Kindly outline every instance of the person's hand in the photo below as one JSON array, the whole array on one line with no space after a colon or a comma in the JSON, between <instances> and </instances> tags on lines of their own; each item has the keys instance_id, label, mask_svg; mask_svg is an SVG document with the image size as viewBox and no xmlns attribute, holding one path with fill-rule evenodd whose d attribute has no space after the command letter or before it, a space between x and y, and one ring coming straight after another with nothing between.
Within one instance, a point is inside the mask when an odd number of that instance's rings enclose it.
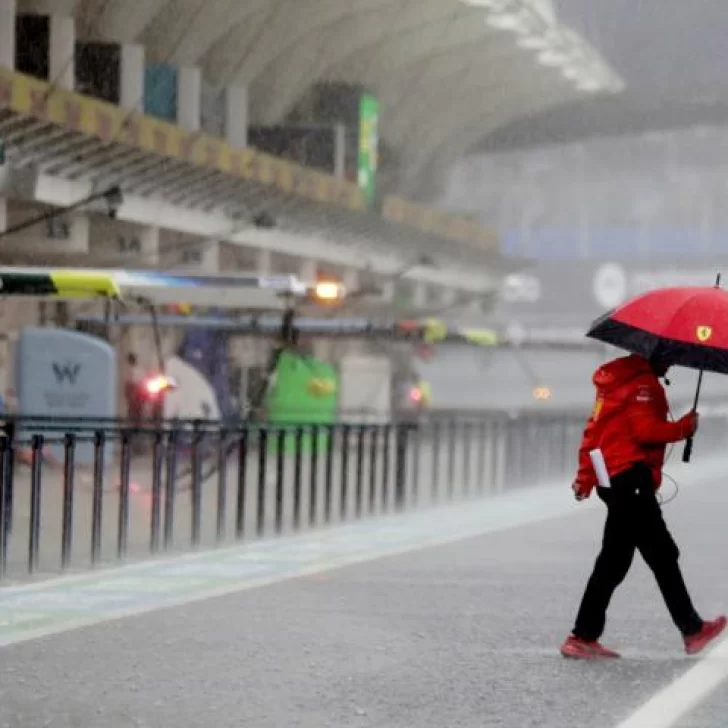
<instances>
[{"instance_id":1,"label":"person's hand","mask_svg":"<svg viewBox=\"0 0 728 728\"><path fill-rule=\"evenodd\" d=\"M582 485L575 481L572 485L572 490L574 494L575 499L580 502L581 501L588 498L590 494L590 489Z\"/></svg>"},{"instance_id":2,"label":"person's hand","mask_svg":"<svg viewBox=\"0 0 728 728\"><path fill-rule=\"evenodd\" d=\"M699 414L695 411L691 411L685 415L678 421L680 425L682 434L685 439L691 437L697 432L699 425Z\"/></svg>"}]
</instances>

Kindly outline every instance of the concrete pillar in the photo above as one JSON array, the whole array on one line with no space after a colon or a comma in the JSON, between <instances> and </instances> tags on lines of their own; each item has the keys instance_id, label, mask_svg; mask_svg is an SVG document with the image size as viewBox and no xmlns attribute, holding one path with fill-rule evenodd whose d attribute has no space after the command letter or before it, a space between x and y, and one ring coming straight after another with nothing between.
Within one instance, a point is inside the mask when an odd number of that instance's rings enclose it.
<instances>
[{"instance_id":1,"label":"concrete pillar","mask_svg":"<svg viewBox=\"0 0 728 728\"><path fill-rule=\"evenodd\" d=\"M418 281L413 281L412 284L413 289L412 304L414 309L421 309L427 307L428 293L428 288L425 283Z\"/></svg>"},{"instance_id":2,"label":"concrete pillar","mask_svg":"<svg viewBox=\"0 0 728 728\"><path fill-rule=\"evenodd\" d=\"M344 179L346 174L346 127L342 124L335 125L335 141L334 152L335 156L334 163L334 176L338 179Z\"/></svg>"},{"instance_id":3,"label":"concrete pillar","mask_svg":"<svg viewBox=\"0 0 728 728\"><path fill-rule=\"evenodd\" d=\"M13 366L11 359L13 351L10 342L10 326L12 322L7 310L7 306L3 306L0 312L0 325L6 335L0 342L0 394L5 405L6 411L8 411L8 395L11 388L11 373Z\"/></svg>"},{"instance_id":4,"label":"concrete pillar","mask_svg":"<svg viewBox=\"0 0 728 728\"><path fill-rule=\"evenodd\" d=\"M0 233L6 230L8 222L8 204L7 197L10 186L10 171L8 166L5 166L5 152L2 139L0 137Z\"/></svg>"},{"instance_id":5,"label":"concrete pillar","mask_svg":"<svg viewBox=\"0 0 728 728\"><path fill-rule=\"evenodd\" d=\"M145 264L157 265L159 261L160 235L160 231L158 227L149 226L143 228L140 235L141 249L141 253L142 259Z\"/></svg>"},{"instance_id":6,"label":"concrete pillar","mask_svg":"<svg viewBox=\"0 0 728 728\"><path fill-rule=\"evenodd\" d=\"M259 249L257 253L256 269L259 275L267 276L273 274L272 267L272 255L270 250L264 249Z\"/></svg>"},{"instance_id":7,"label":"concrete pillar","mask_svg":"<svg viewBox=\"0 0 728 728\"><path fill-rule=\"evenodd\" d=\"M0 232L4 232L7 228L8 222L8 201L7 196L10 185L10 171L8 166L5 166L5 152L2 139L0 137Z\"/></svg>"},{"instance_id":8,"label":"concrete pillar","mask_svg":"<svg viewBox=\"0 0 728 728\"><path fill-rule=\"evenodd\" d=\"M202 257L201 268L202 272L214 274L218 273L220 269L220 243L217 241L207 241L204 246L202 252Z\"/></svg>"},{"instance_id":9,"label":"concrete pillar","mask_svg":"<svg viewBox=\"0 0 728 728\"><path fill-rule=\"evenodd\" d=\"M341 281L345 288L347 293L351 293L359 288L359 275L357 270L353 268L348 268L344 270Z\"/></svg>"},{"instance_id":10,"label":"concrete pillar","mask_svg":"<svg viewBox=\"0 0 728 728\"><path fill-rule=\"evenodd\" d=\"M15 65L15 20L17 9L17 0L0 0L0 66L7 68L14 69Z\"/></svg>"},{"instance_id":11,"label":"concrete pillar","mask_svg":"<svg viewBox=\"0 0 728 728\"><path fill-rule=\"evenodd\" d=\"M128 44L124 44L121 49L121 64L120 107L129 110L143 111L144 105L145 79L145 51L144 46Z\"/></svg>"},{"instance_id":12,"label":"concrete pillar","mask_svg":"<svg viewBox=\"0 0 728 728\"><path fill-rule=\"evenodd\" d=\"M178 68L178 90L177 94L178 112L178 125L189 131L196 132L200 130L201 118L201 86L202 80L200 68Z\"/></svg>"},{"instance_id":13,"label":"concrete pillar","mask_svg":"<svg viewBox=\"0 0 728 728\"><path fill-rule=\"evenodd\" d=\"M50 22L49 67L50 78L58 88L65 90L75 90L75 52L76 34L74 17L58 15L50 15Z\"/></svg>"},{"instance_id":14,"label":"concrete pillar","mask_svg":"<svg viewBox=\"0 0 728 728\"><path fill-rule=\"evenodd\" d=\"M317 272L317 264L315 260L311 259L303 259L300 263L299 276L304 283L310 284L316 282Z\"/></svg>"},{"instance_id":15,"label":"concrete pillar","mask_svg":"<svg viewBox=\"0 0 728 728\"><path fill-rule=\"evenodd\" d=\"M396 282L390 279L386 279L381 282L380 287L382 291L382 300L387 303L391 304L394 303L395 298L396 286Z\"/></svg>"},{"instance_id":16,"label":"concrete pillar","mask_svg":"<svg viewBox=\"0 0 728 728\"><path fill-rule=\"evenodd\" d=\"M232 86L227 88L226 101L226 135L228 143L235 148L243 148L248 146L249 105L248 92L247 87L237 86Z\"/></svg>"},{"instance_id":17,"label":"concrete pillar","mask_svg":"<svg viewBox=\"0 0 728 728\"><path fill-rule=\"evenodd\" d=\"M70 236L66 250L76 253L89 253L90 226L90 220L87 214L72 214L70 218Z\"/></svg>"},{"instance_id":18,"label":"concrete pillar","mask_svg":"<svg viewBox=\"0 0 728 728\"><path fill-rule=\"evenodd\" d=\"M453 306L455 303L457 295L456 289L448 287L443 287L440 292L440 300L443 307Z\"/></svg>"}]
</instances>

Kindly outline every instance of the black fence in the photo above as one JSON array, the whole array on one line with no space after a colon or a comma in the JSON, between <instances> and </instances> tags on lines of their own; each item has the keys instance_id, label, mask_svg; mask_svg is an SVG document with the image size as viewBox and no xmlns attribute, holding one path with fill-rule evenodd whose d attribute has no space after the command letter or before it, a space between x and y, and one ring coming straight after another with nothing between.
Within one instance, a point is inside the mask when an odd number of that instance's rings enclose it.
<instances>
[{"instance_id":1,"label":"black fence","mask_svg":"<svg viewBox=\"0 0 728 728\"><path fill-rule=\"evenodd\" d=\"M565 488L574 471L583 418L545 417L460 416L374 424L360 423L276 426L175 421L133 427L123 422L56 422L40 418L6 419L0 439L0 579L6 581L92 567L127 559L225 544L277 535L497 493L509 489L563 480ZM709 428L716 443L724 442L725 428Z\"/></svg>"}]
</instances>

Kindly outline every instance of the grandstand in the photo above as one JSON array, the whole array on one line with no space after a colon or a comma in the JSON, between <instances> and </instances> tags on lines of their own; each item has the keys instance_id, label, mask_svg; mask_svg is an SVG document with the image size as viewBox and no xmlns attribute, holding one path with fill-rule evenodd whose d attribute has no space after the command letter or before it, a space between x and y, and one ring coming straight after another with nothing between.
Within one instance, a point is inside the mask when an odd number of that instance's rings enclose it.
<instances>
[{"instance_id":1,"label":"grandstand","mask_svg":"<svg viewBox=\"0 0 728 728\"><path fill-rule=\"evenodd\" d=\"M508 255L553 261L588 260L656 261L663 260L719 259L725 252L725 231L728 226L725 179L728 166L728 135L724 126L702 124L684 129L670 129L575 140L533 148L510 149L464 160L453 173L444 205L490 219L499 232L503 251Z\"/></svg>"}]
</instances>

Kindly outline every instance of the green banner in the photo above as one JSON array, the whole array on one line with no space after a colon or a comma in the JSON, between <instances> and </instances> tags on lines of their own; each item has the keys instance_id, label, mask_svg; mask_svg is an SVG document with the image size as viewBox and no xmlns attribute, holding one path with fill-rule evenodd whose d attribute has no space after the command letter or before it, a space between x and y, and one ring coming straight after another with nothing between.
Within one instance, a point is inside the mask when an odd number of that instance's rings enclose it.
<instances>
[{"instance_id":1,"label":"green banner","mask_svg":"<svg viewBox=\"0 0 728 728\"><path fill-rule=\"evenodd\" d=\"M358 185L365 195L370 204L374 199L376 187L376 176L378 164L378 148L379 102L377 98L369 94L363 94L360 99L359 117L360 121L358 152Z\"/></svg>"},{"instance_id":2,"label":"green banner","mask_svg":"<svg viewBox=\"0 0 728 728\"><path fill-rule=\"evenodd\" d=\"M272 425L312 425L316 424L327 425L333 424L337 420L339 382L335 367L313 358L303 357L285 352L281 355L275 375L275 382L268 395L267 406L268 421ZM295 445L294 434L285 438L285 451L292 454ZM319 434L318 443L319 452L324 450L328 439L325 432ZM310 449L311 433L304 433L303 451ZM277 444L271 441L270 445L274 450Z\"/></svg>"}]
</instances>

